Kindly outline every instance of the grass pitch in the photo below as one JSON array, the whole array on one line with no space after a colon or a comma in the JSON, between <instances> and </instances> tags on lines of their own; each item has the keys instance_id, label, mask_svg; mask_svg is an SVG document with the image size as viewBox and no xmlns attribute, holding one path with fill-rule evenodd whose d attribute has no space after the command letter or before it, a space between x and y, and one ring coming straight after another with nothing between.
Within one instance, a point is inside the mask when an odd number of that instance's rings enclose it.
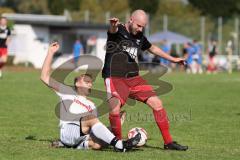
<instances>
[{"instance_id":1,"label":"grass pitch","mask_svg":"<svg viewBox=\"0 0 240 160\"><path fill-rule=\"evenodd\" d=\"M58 97L42 83L39 79L40 72L32 70L24 71L17 71L5 69L4 79L0 79L0 160L7 160L14 159L19 160L24 159L55 160L98 159L96 160L105 159L137 159L135 160L145 159L182 160L205 159L217 160L224 159L238 160L240 156L240 77L238 72L230 75L223 73L215 75L187 75L183 73L173 73L164 75L162 78L172 84L174 88L170 93L160 96L169 115L171 131L173 138L180 143L188 145L190 149L186 152L170 151L163 150L163 142L159 131L153 119L151 110L144 104L138 102L133 106L125 106L124 108L127 112L127 119L123 127L123 135L126 135L128 130L134 127L144 127L150 136L146 146L127 153L117 153L110 149L101 151L64 149L54 149L49 147L50 140L57 139L59 134L58 123L58 119L55 114L55 106L58 101ZM105 91L103 81L100 76L94 84L94 88ZM107 114L99 118L108 126L108 115ZM95 103L99 103L99 100L94 99ZM27 140L26 137L30 137L33 140Z\"/></svg>"}]
</instances>

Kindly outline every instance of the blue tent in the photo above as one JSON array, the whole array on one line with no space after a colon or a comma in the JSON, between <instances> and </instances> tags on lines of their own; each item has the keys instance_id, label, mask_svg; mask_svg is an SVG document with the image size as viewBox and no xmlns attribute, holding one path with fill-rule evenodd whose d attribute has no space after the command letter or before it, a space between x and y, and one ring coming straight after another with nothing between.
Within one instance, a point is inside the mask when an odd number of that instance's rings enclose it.
<instances>
[{"instance_id":1,"label":"blue tent","mask_svg":"<svg viewBox=\"0 0 240 160\"><path fill-rule=\"evenodd\" d=\"M151 43L157 43L165 39L169 42L167 43L174 44L182 44L187 42L191 42L192 40L192 39L177 33L169 31L165 31L163 32L158 32L149 36L148 39Z\"/></svg>"}]
</instances>

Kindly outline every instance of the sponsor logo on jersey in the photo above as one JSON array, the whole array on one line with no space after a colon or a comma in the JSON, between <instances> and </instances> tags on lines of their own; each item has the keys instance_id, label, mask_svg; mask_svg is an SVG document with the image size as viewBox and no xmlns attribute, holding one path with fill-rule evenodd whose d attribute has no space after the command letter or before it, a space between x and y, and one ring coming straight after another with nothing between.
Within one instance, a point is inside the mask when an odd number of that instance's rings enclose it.
<instances>
[{"instance_id":1,"label":"sponsor logo on jersey","mask_svg":"<svg viewBox=\"0 0 240 160\"><path fill-rule=\"evenodd\" d=\"M134 47L131 47L123 46L123 51L127 52L130 56L131 58L135 59L137 56L138 48Z\"/></svg>"}]
</instances>

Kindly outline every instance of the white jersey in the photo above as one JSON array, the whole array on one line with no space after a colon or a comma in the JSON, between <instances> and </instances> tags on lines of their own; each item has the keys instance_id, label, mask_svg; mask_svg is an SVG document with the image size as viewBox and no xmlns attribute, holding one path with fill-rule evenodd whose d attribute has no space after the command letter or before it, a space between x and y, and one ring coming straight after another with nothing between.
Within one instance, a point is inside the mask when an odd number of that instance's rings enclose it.
<instances>
[{"instance_id":1,"label":"white jersey","mask_svg":"<svg viewBox=\"0 0 240 160\"><path fill-rule=\"evenodd\" d=\"M78 95L75 90L71 87L63 85L61 85L59 91L55 93L60 97L60 101L59 105L60 109L59 115L60 121L60 129L63 125L64 124L69 123L73 123L79 125L80 118L84 117L88 115L93 115L97 116L97 109L94 103L89 100L85 97Z\"/></svg>"}]
</instances>

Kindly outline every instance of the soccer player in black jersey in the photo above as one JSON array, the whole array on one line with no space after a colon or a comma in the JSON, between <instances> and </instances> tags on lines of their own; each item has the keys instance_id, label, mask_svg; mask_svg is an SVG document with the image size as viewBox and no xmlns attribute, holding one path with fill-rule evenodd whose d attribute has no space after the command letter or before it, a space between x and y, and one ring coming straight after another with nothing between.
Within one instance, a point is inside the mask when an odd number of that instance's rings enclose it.
<instances>
[{"instance_id":1,"label":"soccer player in black jersey","mask_svg":"<svg viewBox=\"0 0 240 160\"><path fill-rule=\"evenodd\" d=\"M108 102L110 110L109 117L110 122L113 133L120 139L122 138L121 130L120 113L121 108L125 103L128 98L132 98L145 103L153 110L153 114L156 122L161 132L164 142L164 149L177 150L186 150L189 148L187 146L183 146L172 140L171 135L169 131L169 124L166 112L161 101L153 90L152 86L148 85L146 81L139 75L139 70L137 61L138 53L146 50L153 54L160 56L174 63L184 64L185 59L181 58L176 58L169 55L165 53L158 47L150 43L147 39L143 34L144 27L147 25L148 19L146 13L142 10L135 10L131 15L129 21L125 24L120 24L119 19L115 18L110 19L110 26L108 32L107 44L104 67L102 73L102 75L105 81L105 84L108 95Z\"/></svg>"},{"instance_id":2,"label":"soccer player in black jersey","mask_svg":"<svg viewBox=\"0 0 240 160\"><path fill-rule=\"evenodd\" d=\"M7 49L9 42L9 37L11 33L9 28L7 26L7 19L5 17L1 17L0 22L0 79L2 76L2 69L5 64L7 61L8 52Z\"/></svg>"}]
</instances>

